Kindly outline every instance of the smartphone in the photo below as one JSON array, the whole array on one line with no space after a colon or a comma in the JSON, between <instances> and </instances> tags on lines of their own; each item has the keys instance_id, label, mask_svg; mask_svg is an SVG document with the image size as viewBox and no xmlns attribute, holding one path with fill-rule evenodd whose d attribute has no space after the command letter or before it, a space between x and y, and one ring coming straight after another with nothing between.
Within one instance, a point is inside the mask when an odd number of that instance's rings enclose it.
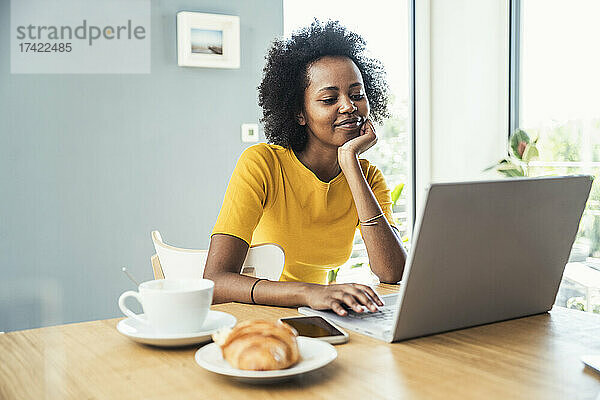
<instances>
[{"instance_id":1,"label":"smartphone","mask_svg":"<svg viewBox=\"0 0 600 400\"><path fill-rule=\"evenodd\" d=\"M298 331L299 336L303 336L307 337L316 338L332 344L338 344L348 342L348 334L341 329L320 316L299 316L295 317L281 318L280 321L288 324Z\"/></svg>"}]
</instances>

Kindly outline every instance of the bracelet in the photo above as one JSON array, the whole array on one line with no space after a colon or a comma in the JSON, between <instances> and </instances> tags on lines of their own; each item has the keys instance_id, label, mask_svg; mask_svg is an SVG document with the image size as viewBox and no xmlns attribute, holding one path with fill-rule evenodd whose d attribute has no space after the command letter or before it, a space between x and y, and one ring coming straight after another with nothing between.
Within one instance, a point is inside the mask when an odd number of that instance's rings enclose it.
<instances>
[{"instance_id":1,"label":"bracelet","mask_svg":"<svg viewBox=\"0 0 600 400\"><path fill-rule=\"evenodd\" d=\"M377 222L376 220L381 217L385 215L384 214L383 212L375 216L364 221L360 221L359 219L359 224L363 226L368 226L377 224Z\"/></svg>"},{"instance_id":2,"label":"bracelet","mask_svg":"<svg viewBox=\"0 0 600 400\"><path fill-rule=\"evenodd\" d=\"M267 280L268 279L261 278L259 279L257 279L253 284L250 292L251 296L252 304L258 304L255 302L254 295L254 289L258 282L265 280Z\"/></svg>"}]
</instances>

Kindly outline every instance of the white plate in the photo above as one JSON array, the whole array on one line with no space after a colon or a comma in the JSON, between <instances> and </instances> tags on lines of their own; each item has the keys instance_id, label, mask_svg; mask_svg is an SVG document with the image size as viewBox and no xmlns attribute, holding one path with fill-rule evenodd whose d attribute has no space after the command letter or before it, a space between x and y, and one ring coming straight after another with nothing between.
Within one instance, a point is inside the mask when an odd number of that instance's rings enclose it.
<instances>
[{"instance_id":1,"label":"white plate","mask_svg":"<svg viewBox=\"0 0 600 400\"><path fill-rule=\"evenodd\" d=\"M139 343L157 346L170 347L175 347L203 343L210 341L212 334L222 327L233 327L237 321L235 317L227 313L218 311L209 310L204 324L201 331L184 334L162 334L136 320L129 318L122 320L117 324L117 330L134 341Z\"/></svg>"},{"instance_id":2,"label":"white plate","mask_svg":"<svg viewBox=\"0 0 600 400\"><path fill-rule=\"evenodd\" d=\"M227 361L223 359L221 350L217 344L213 343L207 345L201 348L196 352L195 357L196 362L202 367L212 372L231 377L249 383L270 383L288 379L294 376L316 370L323 367L337 358L337 350L330 344L317 339L305 337L298 337L297 340L300 353L301 359L296 365L286 369L266 371L250 371L233 368Z\"/></svg>"}]
</instances>

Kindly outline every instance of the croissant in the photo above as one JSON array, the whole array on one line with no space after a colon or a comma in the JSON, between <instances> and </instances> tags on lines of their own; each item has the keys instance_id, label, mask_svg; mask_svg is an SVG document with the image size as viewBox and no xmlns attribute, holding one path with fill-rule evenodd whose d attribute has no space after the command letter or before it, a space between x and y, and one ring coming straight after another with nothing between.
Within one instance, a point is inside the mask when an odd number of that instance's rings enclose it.
<instances>
[{"instance_id":1,"label":"croissant","mask_svg":"<svg viewBox=\"0 0 600 400\"><path fill-rule=\"evenodd\" d=\"M285 369L299 362L300 356L296 338L297 332L287 324L280 322L275 323L261 320L240 322L232 330L220 331L212 335L213 341L220 346L224 358L235 368L246 370L256 370L263 371L268 370Z\"/></svg>"}]
</instances>

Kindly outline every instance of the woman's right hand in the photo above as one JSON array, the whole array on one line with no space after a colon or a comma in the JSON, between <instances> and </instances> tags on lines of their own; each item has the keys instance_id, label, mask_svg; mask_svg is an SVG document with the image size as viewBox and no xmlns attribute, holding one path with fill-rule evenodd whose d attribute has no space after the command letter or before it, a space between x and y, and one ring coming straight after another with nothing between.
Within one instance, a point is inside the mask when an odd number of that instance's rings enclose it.
<instances>
[{"instance_id":1,"label":"woman's right hand","mask_svg":"<svg viewBox=\"0 0 600 400\"><path fill-rule=\"evenodd\" d=\"M363 312L362 306L366 306L370 310L374 312L378 310L378 306L384 306L382 301L371 287L365 285L354 283L348 284L320 285L311 285L309 292L307 294L307 305L316 310L331 309L339 315L344 317L348 314L347 310L342 306L345 305L356 312Z\"/></svg>"}]
</instances>

